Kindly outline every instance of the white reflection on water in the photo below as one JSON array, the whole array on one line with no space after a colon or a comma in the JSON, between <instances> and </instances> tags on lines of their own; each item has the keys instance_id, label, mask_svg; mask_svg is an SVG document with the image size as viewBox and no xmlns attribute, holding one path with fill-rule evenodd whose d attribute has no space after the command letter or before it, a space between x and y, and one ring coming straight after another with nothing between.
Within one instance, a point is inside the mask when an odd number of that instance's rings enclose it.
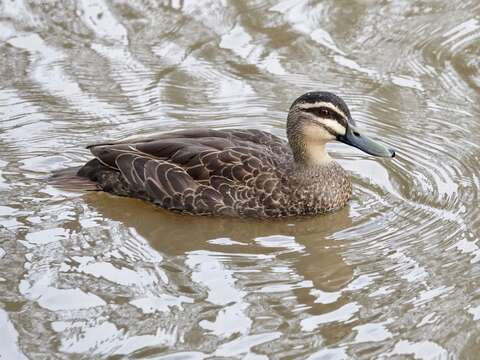
<instances>
[{"instance_id":1,"label":"white reflection on water","mask_svg":"<svg viewBox=\"0 0 480 360\"><path fill-rule=\"evenodd\" d=\"M115 325L101 317L91 321L56 321L52 323L53 329L62 335L62 343L60 349L67 353L87 353L99 355L106 354L128 354L149 346L166 346L174 344L177 339L174 328L167 331L159 327L155 335L151 335L129 336L124 329L118 329Z\"/></svg>"},{"instance_id":2,"label":"white reflection on water","mask_svg":"<svg viewBox=\"0 0 480 360\"><path fill-rule=\"evenodd\" d=\"M345 347L338 347L340 348L335 348L323 349L317 352L316 352L308 357L307 360L344 360L349 358L349 355L348 355Z\"/></svg>"},{"instance_id":3,"label":"white reflection on water","mask_svg":"<svg viewBox=\"0 0 480 360\"><path fill-rule=\"evenodd\" d=\"M188 254L186 264L192 269L192 280L207 288L207 301L213 304L221 306L217 315L213 321L204 320L200 322L200 326L218 336L223 336L228 337L235 333L248 334L253 321L245 313L249 305L245 300L246 292L239 289L235 286L234 272L228 269L224 264L229 262L231 257L242 256L251 257L248 255L237 255L207 252L205 251L198 251ZM259 255L260 257L265 258L265 256Z\"/></svg>"},{"instance_id":4,"label":"white reflection on water","mask_svg":"<svg viewBox=\"0 0 480 360\"><path fill-rule=\"evenodd\" d=\"M402 340L395 344L394 349L390 353L385 355L413 355L417 359L440 359L438 360L448 359L448 352L436 343L429 341L425 341L413 342L406 340Z\"/></svg>"},{"instance_id":5,"label":"white reflection on water","mask_svg":"<svg viewBox=\"0 0 480 360\"><path fill-rule=\"evenodd\" d=\"M357 332L357 334L353 342L355 343L368 342L378 342L383 341L392 337L394 335L387 329L385 325L392 323L394 321L387 321L382 323L369 323L357 326L352 329Z\"/></svg>"},{"instance_id":6,"label":"white reflection on water","mask_svg":"<svg viewBox=\"0 0 480 360\"><path fill-rule=\"evenodd\" d=\"M98 38L104 38L118 42L126 46L128 42L128 34L126 29L117 19L112 13L106 3L100 1L90 0L81 0L79 3L79 14L84 13L82 17L85 25L94 30Z\"/></svg>"},{"instance_id":7,"label":"white reflection on water","mask_svg":"<svg viewBox=\"0 0 480 360\"><path fill-rule=\"evenodd\" d=\"M214 355L228 357L239 356L243 355L248 359L268 359L268 357L264 355L249 354L251 348L257 345L272 341L280 337L282 333L278 332L271 333L267 333L245 336L223 344L215 351Z\"/></svg>"},{"instance_id":8,"label":"white reflection on water","mask_svg":"<svg viewBox=\"0 0 480 360\"><path fill-rule=\"evenodd\" d=\"M360 304L355 302L353 303L349 303L344 305L338 309L324 314L309 317L301 321L301 326L303 331L312 331L318 328L322 324L334 322L347 322L353 318L354 316L361 308Z\"/></svg>"},{"instance_id":9,"label":"white reflection on water","mask_svg":"<svg viewBox=\"0 0 480 360\"><path fill-rule=\"evenodd\" d=\"M17 48L27 50L30 54L32 61L36 65L31 74L32 80L42 87L46 93L60 97L66 100L81 113L87 112L103 119L121 119L125 117L118 112L116 108L108 103L99 101L92 94L88 94L84 92L76 81L64 71L62 64L67 62L64 54L59 50L50 46L36 33L27 33L8 38L8 43Z\"/></svg>"},{"instance_id":10,"label":"white reflection on water","mask_svg":"<svg viewBox=\"0 0 480 360\"><path fill-rule=\"evenodd\" d=\"M3 334L0 338L0 359L6 359L25 360L28 358L20 351L18 344L18 334L8 317L8 313L4 310L0 308L0 334Z\"/></svg>"},{"instance_id":11,"label":"white reflection on water","mask_svg":"<svg viewBox=\"0 0 480 360\"><path fill-rule=\"evenodd\" d=\"M264 359L268 356L319 359L406 357L474 357L478 354L478 262L480 258L478 226L479 151L478 98L480 65L477 58L480 35L476 1L440 2L437 7L424 2L326 1L201 2L197 1L83 1L77 4L15 1L0 2L0 117L0 180L1 272L0 325L2 332L0 356L16 356L38 347L37 358L63 352L70 356L110 356L200 359L215 356ZM331 145L333 155L353 174L354 198L343 212L305 221L289 220L291 226L217 219L212 221L178 217L124 199L102 196L71 195L44 185L41 179L52 170L80 164L90 156L83 146L95 140L193 127L253 127L284 136L285 112L295 96L312 89L330 90L343 95L365 132L399 150L394 161L375 160L343 145Z\"/></svg>"},{"instance_id":12,"label":"white reflection on water","mask_svg":"<svg viewBox=\"0 0 480 360\"><path fill-rule=\"evenodd\" d=\"M252 38L240 24L236 24L234 28L227 33L223 34L221 38L220 47L225 49L232 50L237 55L241 57L250 63L258 64L258 66L275 75L285 75L287 72L282 65L279 56L276 52L272 51L266 56L264 55L267 51L261 45L253 43Z\"/></svg>"},{"instance_id":13,"label":"white reflection on water","mask_svg":"<svg viewBox=\"0 0 480 360\"><path fill-rule=\"evenodd\" d=\"M94 294L85 292L77 288L71 289L60 289L53 286L55 275L46 271L45 273L35 274L31 274L31 277L27 280L21 280L19 287L19 291L28 299L36 301L43 308L53 311L64 310L83 309L106 305L104 300Z\"/></svg>"}]
</instances>

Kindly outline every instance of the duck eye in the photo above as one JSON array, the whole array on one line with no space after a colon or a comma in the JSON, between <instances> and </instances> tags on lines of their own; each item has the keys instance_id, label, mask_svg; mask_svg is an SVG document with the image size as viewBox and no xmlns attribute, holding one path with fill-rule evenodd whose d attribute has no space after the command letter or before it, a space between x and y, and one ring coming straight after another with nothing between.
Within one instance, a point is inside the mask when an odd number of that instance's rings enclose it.
<instances>
[{"instance_id":1,"label":"duck eye","mask_svg":"<svg viewBox=\"0 0 480 360\"><path fill-rule=\"evenodd\" d=\"M329 110L324 108L320 109L320 115L324 116L328 116L329 114Z\"/></svg>"}]
</instances>

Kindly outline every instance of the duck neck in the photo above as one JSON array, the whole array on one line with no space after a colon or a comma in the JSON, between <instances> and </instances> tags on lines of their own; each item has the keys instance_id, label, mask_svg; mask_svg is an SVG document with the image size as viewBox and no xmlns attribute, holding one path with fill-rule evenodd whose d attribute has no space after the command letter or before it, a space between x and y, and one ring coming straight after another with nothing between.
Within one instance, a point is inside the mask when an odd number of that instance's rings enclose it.
<instances>
[{"instance_id":1,"label":"duck neck","mask_svg":"<svg viewBox=\"0 0 480 360\"><path fill-rule=\"evenodd\" d=\"M319 166L324 166L328 164L334 160L329 156L329 155L326 149L326 142L321 143L317 142L308 143L308 141L305 145L305 149L304 160L307 164L314 166L314 165Z\"/></svg>"},{"instance_id":2,"label":"duck neck","mask_svg":"<svg viewBox=\"0 0 480 360\"><path fill-rule=\"evenodd\" d=\"M334 160L329 155L326 149L327 141L311 140L305 137L301 131L296 131L291 129L287 129L287 137L294 157L295 163L308 167L319 166L326 166Z\"/></svg>"},{"instance_id":3,"label":"duck neck","mask_svg":"<svg viewBox=\"0 0 480 360\"><path fill-rule=\"evenodd\" d=\"M309 167L318 166L325 166L333 161L326 150L326 142L317 142L299 141L297 142L291 142L290 145L292 149L293 155L296 163Z\"/></svg>"}]
</instances>

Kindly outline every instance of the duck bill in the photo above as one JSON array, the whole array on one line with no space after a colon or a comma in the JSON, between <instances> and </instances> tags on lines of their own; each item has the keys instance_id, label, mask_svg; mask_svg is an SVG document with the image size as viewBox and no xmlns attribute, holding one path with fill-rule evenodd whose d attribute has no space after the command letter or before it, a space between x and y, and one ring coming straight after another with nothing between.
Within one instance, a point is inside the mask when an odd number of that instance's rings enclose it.
<instances>
[{"instance_id":1,"label":"duck bill","mask_svg":"<svg viewBox=\"0 0 480 360\"><path fill-rule=\"evenodd\" d=\"M345 135L339 136L338 135L337 140L346 144L357 148L371 155L379 157L387 157L391 158L395 156L395 151L381 144L376 142L362 134L353 126L349 125L346 131Z\"/></svg>"}]
</instances>

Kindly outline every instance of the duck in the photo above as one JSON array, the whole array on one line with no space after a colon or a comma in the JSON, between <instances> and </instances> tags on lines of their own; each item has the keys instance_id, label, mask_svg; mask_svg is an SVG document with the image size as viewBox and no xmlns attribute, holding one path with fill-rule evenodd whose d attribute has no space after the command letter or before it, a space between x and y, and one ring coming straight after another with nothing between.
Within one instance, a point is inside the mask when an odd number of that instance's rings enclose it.
<instances>
[{"instance_id":1,"label":"duck","mask_svg":"<svg viewBox=\"0 0 480 360\"><path fill-rule=\"evenodd\" d=\"M338 141L377 157L394 158L395 151L371 139L359 131L345 102L338 96L330 92L312 91L301 95L290 105L286 125L286 140L267 132L256 129L209 129L203 128L175 131L118 141L97 143L87 146L94 157L80 167L54 174L52 178L56 184L69 182L81 190L102 191L121 196L136 198L150 202L163 209L186 214L235 217L278 218L319 215L333 212L345 207L352 195L352 185L349 174L327 153L326 144L332 141Z\"/></svg>"}]
</instances>

